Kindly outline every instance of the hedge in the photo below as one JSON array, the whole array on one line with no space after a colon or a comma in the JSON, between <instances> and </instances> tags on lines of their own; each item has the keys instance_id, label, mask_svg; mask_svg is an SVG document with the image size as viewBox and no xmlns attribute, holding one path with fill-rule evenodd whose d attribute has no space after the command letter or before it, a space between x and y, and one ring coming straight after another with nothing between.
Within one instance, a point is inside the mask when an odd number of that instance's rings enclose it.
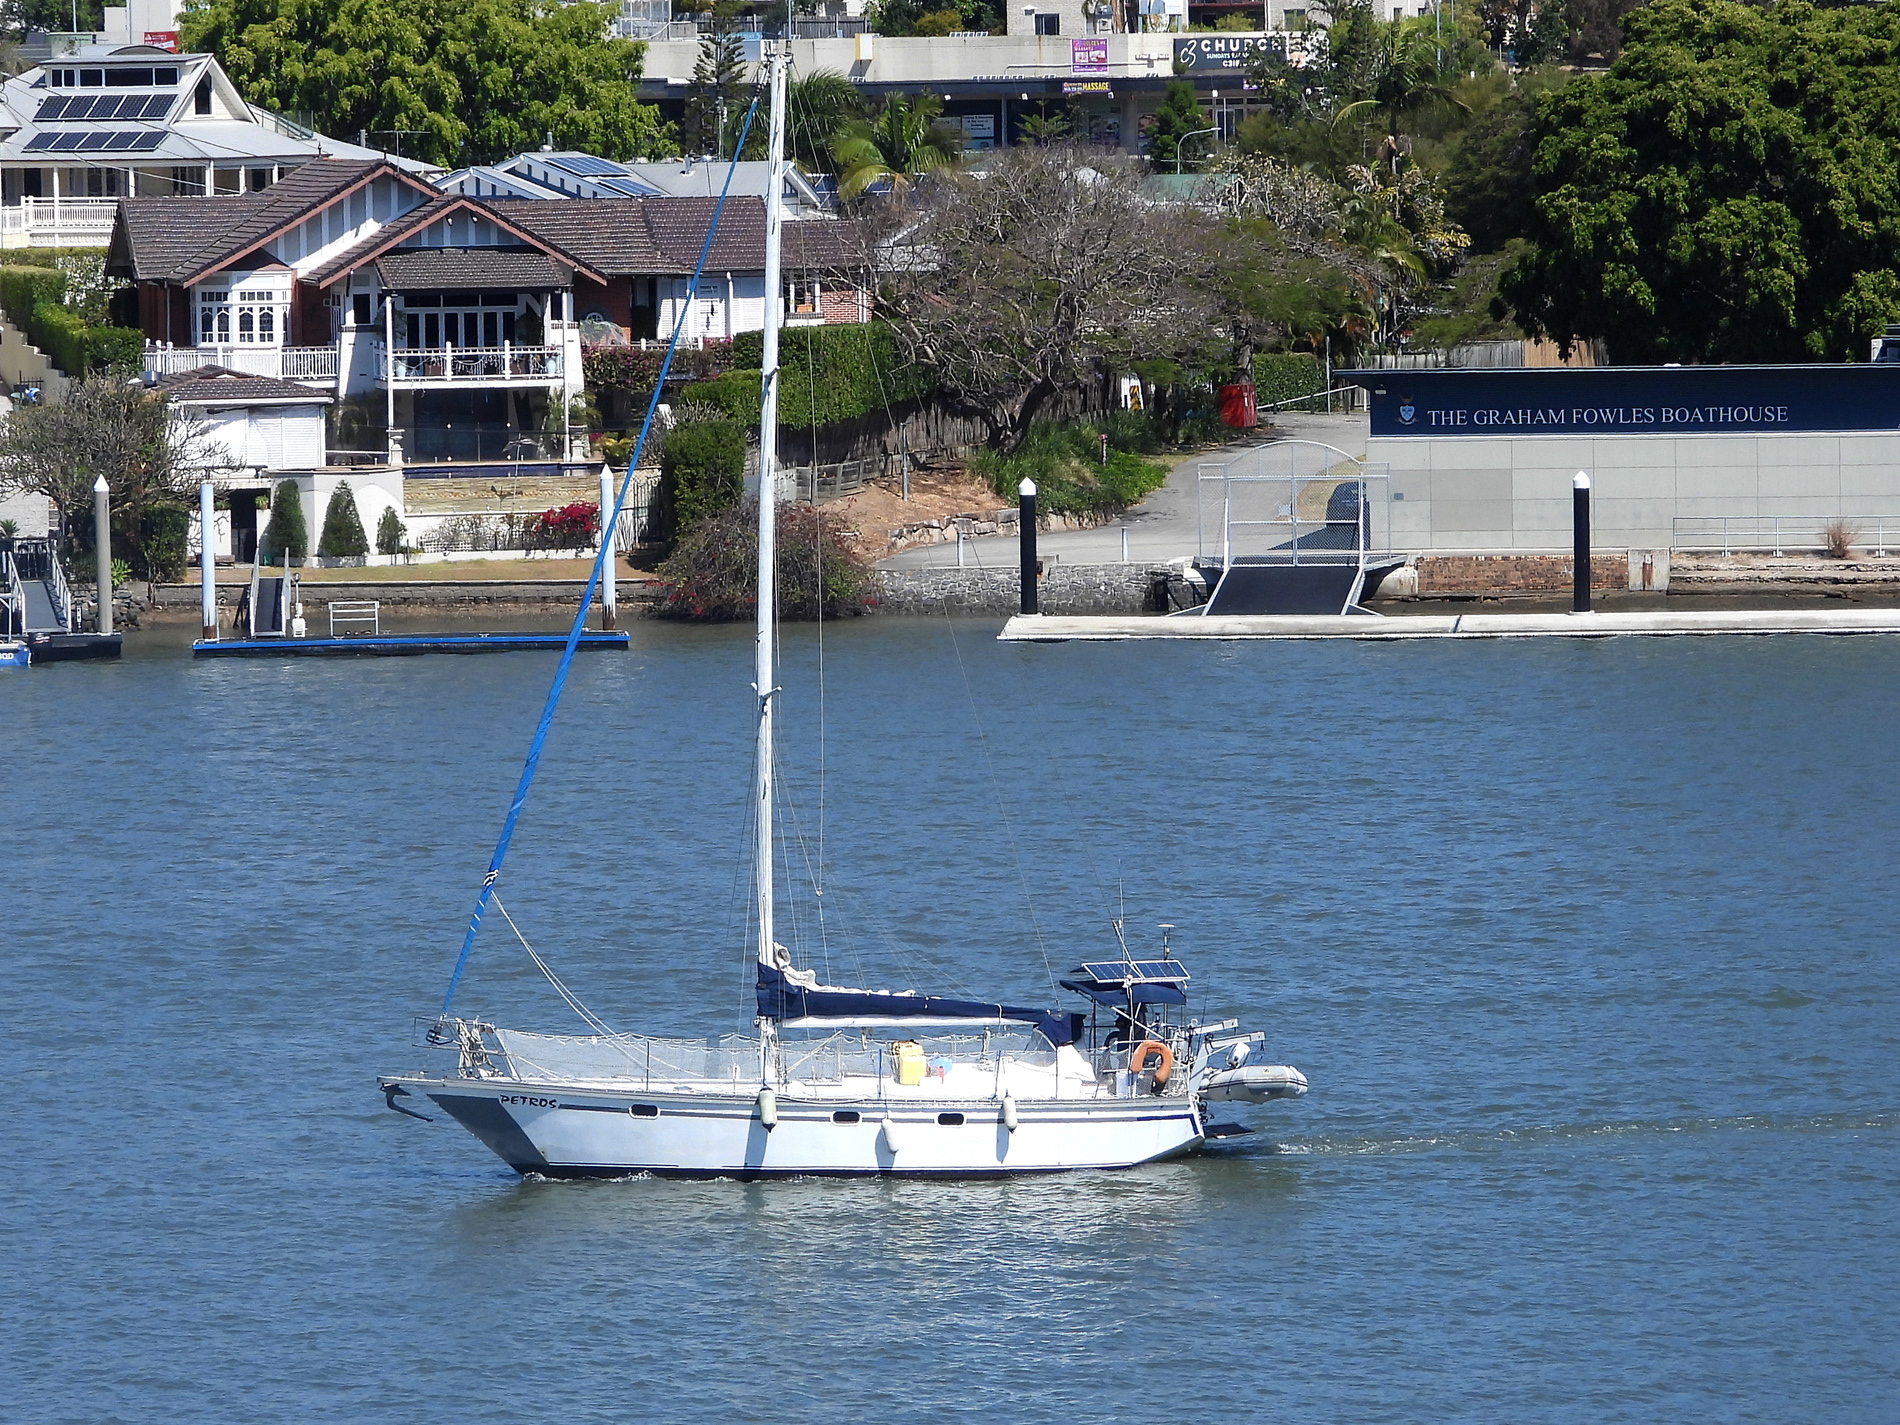
<instances>
[{"instance_id":1,"label":"hedge","mask_svg":"<svg viewBox=\"0 0 1900 1425\"><path fill-rule=\"evenodd\" d=\"M714 406L730 418L750 427L756 427L760 419L762 371L758 369L734 369L711 380L687 384L680 389L680 400ZM783 405L783 376L781 382L781 416Z\"/></svg>"},{"instance_id":2,"label":"hedge","mask_svg":"<svg viewBox=\"0 0 1900 1425\"><path fill-rule=\"evenodd\" d=\"M73 376L118 365L136 370L144 356L143 333L129 328L91 326L64 306L65 276L56 270L20 265L0 265L0 311L63 372Z\"/></svg>"},{"instance_id":3,"label":"hedge","mask_svg":"<svg viewBox=\"0 0 1900 1425\"><path fill-rule=\"evenodd\" d=\"M745 426L736 420L713 420L681 426L667 433L661 460L660 502L662 534L667 540L675 537L684 529L711 514L739 502L742 494L747 443Z\"/></svg>"},{"instance_id":4,"label":"hedge","mask_svg":"<svg viewBox=\"0 0 1900 1425\"><path fill-rule=\"evenodd\" d=\"M932 394L937 387L924 369L902 360L888 326L878 321L869 323L785 328L780 337L779 424L801 430L858 417ZM763 332L745 332L732 338L733 366L758 370L762 365ZM755 403L751 419L757 420Z\"/></svg>"},{"instance_id":5,"label":"hedge","mask_svg":"<svg viewBox=\"0 0 1900 1425\"><path fill-rule=\"evenodd\" d=\"M1326 389L1325 371L1321 362L1309 353L1257 354L1253 360L1257 406L1268 415L1277 403L1289 402L1298 397L1323 394ZM1315 410L1323 409L1323 402L1302 404L1301 409ZM1279 405L1279 409L1293 408Z\"/></svg>"},{"instance_id":6,"label":"hedge","mask_svg":"<svg viewBox=\"0 0 1900 1425\"><path fill-rule=\"evenodd\" d=\"M63 247L45 247L0 249L0 266L21 266L37 268L50 268L60 257L75 256L101 256L109 250L104 247L67 246Z\"/></svg>"}]
</instances>

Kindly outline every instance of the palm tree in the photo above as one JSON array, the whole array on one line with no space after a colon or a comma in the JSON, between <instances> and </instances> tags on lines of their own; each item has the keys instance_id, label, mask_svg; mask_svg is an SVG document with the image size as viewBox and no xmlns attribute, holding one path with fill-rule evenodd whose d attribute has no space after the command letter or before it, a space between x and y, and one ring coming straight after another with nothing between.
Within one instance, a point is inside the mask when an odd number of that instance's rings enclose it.
<instances>
[{"instance_id":1,"label":"palm tree","mask_svg":"<svg viewBox=\"0 0 1900 1425\"><path fill-rule=\"evenodd\" d=\"M1378 110L1384 115L1385 137L1380 146L1380 157L1390 157L1396 170L1399 156L1410 151L1410 141L1402 135L1401 126L1406 117L1436 105L1468 108L1440 78L1438 55L1430 36L1420 30L1407 30L1395 23L1385 26L1375 46L1370 96L1342 106L1334 116L1334 126L1363 111Z\"/></svg>"},{"instance_id":2,"label":"palm tree","mask_svg":"<svg viewBox=\"0 0 1900 1425\"><path fill-rule=\"evenodd\" d=\"M795 160L807 172L827 171L831 165L830 151L832 138L842 127L863 117L864 107L860 94L845 75L833 70L819 69L793 80L787 89L788 137Z\"/></svg>"},{"instance_id":3,"label":"palm tree","mask_svg":"<svg viewBox=\"0 0 1900 1425\"><path fill-rule=\"evenodd\" d=\"M841 126L832 138L831 152L839 167L839 196L851 199L878 185L886 184L899 195L911 189L919 178L937 169L955 167L961 160L961 140L954 131L938 122L942 105L935 95L925 93L907 102L901 95L891 95L875 119L850 121Z\"/></svg>"}]
</instances>

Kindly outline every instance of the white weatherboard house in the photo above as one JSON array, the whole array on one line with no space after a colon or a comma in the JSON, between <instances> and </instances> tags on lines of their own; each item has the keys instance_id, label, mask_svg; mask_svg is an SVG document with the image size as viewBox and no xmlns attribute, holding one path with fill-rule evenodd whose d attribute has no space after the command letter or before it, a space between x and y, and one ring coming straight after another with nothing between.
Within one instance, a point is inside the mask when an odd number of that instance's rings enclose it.
<instances>
[{"instance_id":1,"label":"white weatherboard house","mask_svg":"<svg viewBox=\"0 0 1900 1425\"><path fill-rule=\"evenodd\" d=\"M367 160L382 157L367 148L318 135L291 120L246 103L210 54L178 54L150 45L85 45L0 82L0 242L7 246L101 245L111 236L118 197L211 196L262 193L296 168L321 157ZM397 166L434 173L424 165L396 160Z\"/></svg>"},{"instance_id":2,"label":"white weatherboard house","mask_svg":"<svg viewBox=\"0 0 1900 1425\"><path fill-rule=\"evenodd\" d=\"M688 309L685 289L717 207L716 198L662 197L540 202L446 195L388 162L321 159L300 166L263 192L222 198L180 197L121 199L107 270L135 283L148 369L165 376L212 365L299 383L338 401L338 434L348 418L355 450L410 462L568 458L566 414L584 384L582 325L617 342L658 338L685 311L688 341L721 340L763 326L765 205L758 197L729 198L711 246L705 278ZM858 324L870 316L854 224L829 220L790 224L781 298L790 321Z\"/></svg>"}]
</instances>

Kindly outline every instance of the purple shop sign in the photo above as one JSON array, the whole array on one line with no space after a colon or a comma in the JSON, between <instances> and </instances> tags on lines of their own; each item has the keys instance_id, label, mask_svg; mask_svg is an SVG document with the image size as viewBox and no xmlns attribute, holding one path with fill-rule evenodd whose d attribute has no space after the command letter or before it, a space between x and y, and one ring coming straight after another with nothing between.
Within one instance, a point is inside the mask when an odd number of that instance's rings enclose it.
<instances>
[{"instance_id":1,"label":"purple shop sign","mask_svg":"<svg viewBox=\"0 0 1900 1425\"><path fill-rule=\"evenodd\" d=\"M1108 68L1108 42L1106 38L1072 39L1072 73L1106 73Z\"/></svg>"}]
</instances>

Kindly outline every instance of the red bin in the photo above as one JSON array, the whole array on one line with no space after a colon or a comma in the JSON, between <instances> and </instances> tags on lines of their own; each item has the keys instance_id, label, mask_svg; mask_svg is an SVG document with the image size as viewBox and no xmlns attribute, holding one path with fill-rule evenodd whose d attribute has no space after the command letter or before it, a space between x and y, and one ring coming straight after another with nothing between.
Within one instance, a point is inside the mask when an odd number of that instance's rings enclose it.
<instances>
[{"instance_id":1,"label":"red bin","mask_svg":"<svg viewBox=\"0 0 1900 1425\"><path fill-rule=\"evenodd\" d=\"M1219 414L1222 422L1236 429L1252 429L1259 424L1256 403L1256 387L1251 383L1236 383L1218 387Z\"/></svg>"}]
</instances>

